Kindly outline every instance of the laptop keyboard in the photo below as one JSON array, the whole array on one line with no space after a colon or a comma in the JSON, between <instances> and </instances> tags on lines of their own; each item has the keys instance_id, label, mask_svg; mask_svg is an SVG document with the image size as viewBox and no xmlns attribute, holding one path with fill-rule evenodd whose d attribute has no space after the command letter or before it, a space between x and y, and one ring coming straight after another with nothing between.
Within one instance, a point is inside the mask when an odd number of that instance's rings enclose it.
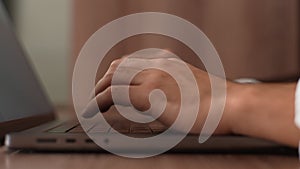
<instances>
[{"instance_id":1,"label":"laptop keyboard","mask_svg":"<svg viewBox=\"0 0 300 169\"><path fill-rule=\"evenodd\" d=\"M124 134L158 134L163 132L167 129L165 126L158 122L154 122L146 124L134 123L122 123L118 122L120 123L115 123L109 128L106 127L102 124L97 124L93 126L87 128L87 132L90 133L113 133L111 134L118 132ZM47 130L47 132L54 133L86 133L80 124L81 123L75 122L67 122L59 125L49 130Z\"/></svg>"}]
</instances>

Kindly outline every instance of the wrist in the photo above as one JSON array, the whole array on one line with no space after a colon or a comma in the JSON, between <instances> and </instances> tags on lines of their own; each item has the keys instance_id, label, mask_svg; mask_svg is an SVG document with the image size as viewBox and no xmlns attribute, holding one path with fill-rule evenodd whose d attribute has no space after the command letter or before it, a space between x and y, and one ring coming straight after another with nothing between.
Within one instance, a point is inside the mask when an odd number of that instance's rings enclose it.
<instances>
[{"instance_id":1,"label":"wrist","mask_svg":"<svg viewBox=\"0 0 300 169\"><path fill-rule=\"evenodd\" d=\"M245 118L245 113L250 106L253 94L255 89L253 86L255 84L242 84L231 82L228 84L227 93L227 98L224 113L227 118L227 120L226 120L228 124L229 132L233 134L242 134L239 130L243 124L243 120L241 120Z\"/></svg>"},{"instance_id":2,"label":"wrist","mask_svg":"<svg viewBox=\"0 0 300 169\"><path fill-rule=\"evenodd\" d=\"M242 95L247 95L245 94L241 94L245 92L244 85L237 83L228 81L227 84L227 91L225 107L223 113L222 118L216 131L215 134L232 134L236 133L235 129L238 122L239 123L239 115L242 109L244 109L244 105L245 103Z\"/></svg>"},{"instance_id":3,"label":"wrist","mask_svg":"<svg viewBox=\"0 0 300 169\"><path fill-rule=\"evenodd\" d=\"M231 93L229 91L230 100L228 105L231 109L230 114L231 123L230 128L232 133L267 139L293 146L297 145L300 137L298 129L294 123L294 107L295 91L296 85L293 83L288 83L266 84L260 83L262 84L238 84Z\"/></svg>"}]
</instances>

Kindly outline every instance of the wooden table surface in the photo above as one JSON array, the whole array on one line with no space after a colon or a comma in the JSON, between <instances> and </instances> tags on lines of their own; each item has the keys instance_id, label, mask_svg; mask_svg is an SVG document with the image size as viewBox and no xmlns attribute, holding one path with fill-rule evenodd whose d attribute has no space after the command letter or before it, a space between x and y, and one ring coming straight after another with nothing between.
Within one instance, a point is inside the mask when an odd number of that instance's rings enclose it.
<instances>
[{"instance_id":1,"label":"wooden table surface","mask_svg":"<svg viewBox=\"0 0 300 169\"><path fill-rule=\"evenodd\" d=\"M135 169L162 168L171 169L182 168L186 169L190 168L213 169L281 169L299 169L300 167L299 158L295 156L279 155L247 155L225 154L165 154L154 157L143 159L129 159L110 154L98 153L86 153L82 154L78 153L25 153L20 151L10 152L6 151L4 147L0 147L0 169L99 169L105 169L103 168L112 169ZM58 116L61 118L70 117L70 110L60 109Z\"/></svg>"},{"instance_id":2,"label":"wooden table surface","mask_svg":"<svg viewBox=\"0 0 300 169\"><path fill-rule=\"evenodd\" d=\"M0 150L0 169L97 169L95 168L104 169L102 168L113 169L125 168L131 169L138 168L136 169L161 168L168 168L172 169L181 168L187 169L190 168L213 169L268 169L299 169L300 167L298 157L271 155L229 155L231 154L224 155L220 154L216 155L200 154L165 154L150 158L142 159L132 159L124 158L109 154L100 154L87 153L83 154L65 153L33 153L11 152L6 152L3 146Z\"/></svg>"}]
</instances>

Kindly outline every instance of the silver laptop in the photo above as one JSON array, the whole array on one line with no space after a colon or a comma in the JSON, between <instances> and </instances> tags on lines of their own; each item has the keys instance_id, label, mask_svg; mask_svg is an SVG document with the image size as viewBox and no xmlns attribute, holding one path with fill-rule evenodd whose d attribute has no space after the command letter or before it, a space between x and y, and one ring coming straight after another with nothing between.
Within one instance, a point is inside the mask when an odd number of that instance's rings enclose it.
<instances>
[{"instance_id":1,"label":"silver laptop","mask_svg":"<svg viewBox=\"0 0 300 169\"><path fill-rule=\"evenodd\" d=\"M77 121L63 121L56 118L54 110L26 57L14 33L6 10L2 1L0 1L0 136L8 149L15 149L43 151L97 151L101 152L105 151L95 144L87 135ZM252 138L240 136L213 136L206 142L202 144L198 144L198 135L187 135L178 145L170 151L191 152L207 152L211 153L228 152L243 152L247 153L254 152L260 152L264 153L271 152L281 152L289 149L283 146L268 141ZM113 128L121 133L135 137L150 137L159 134L167 128L158 122L154 122L147 124L136 124L120 118L112 113L107 113L107 119ZM102 130L96 125L89 127L88 132L98 133L99 135L104 134L110 134L110 130ZM134 152L143 150L136 150L135 147L123 147L124 151ZM145 147L146 152L148 147Z\"/></svg>"}]
</instances>

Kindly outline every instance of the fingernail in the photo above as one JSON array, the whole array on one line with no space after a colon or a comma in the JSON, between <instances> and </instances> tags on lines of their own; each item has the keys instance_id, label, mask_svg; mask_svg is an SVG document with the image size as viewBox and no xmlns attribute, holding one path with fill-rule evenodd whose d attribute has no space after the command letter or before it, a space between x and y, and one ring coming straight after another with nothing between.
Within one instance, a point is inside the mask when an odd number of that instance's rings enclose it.
<instances>
[{"instance_id":1,"label":"fingernail","mask_svg":"<svg viewBox=\"0 0 300 169\"><path fill-rule=\"evenodd\" d=\"M91 118L95 116L99 111L98 105L95 99L94 98L91 102L90 101L84 110L83 109L82 116L84 118Z\"/></svg>"}]
</instances>

